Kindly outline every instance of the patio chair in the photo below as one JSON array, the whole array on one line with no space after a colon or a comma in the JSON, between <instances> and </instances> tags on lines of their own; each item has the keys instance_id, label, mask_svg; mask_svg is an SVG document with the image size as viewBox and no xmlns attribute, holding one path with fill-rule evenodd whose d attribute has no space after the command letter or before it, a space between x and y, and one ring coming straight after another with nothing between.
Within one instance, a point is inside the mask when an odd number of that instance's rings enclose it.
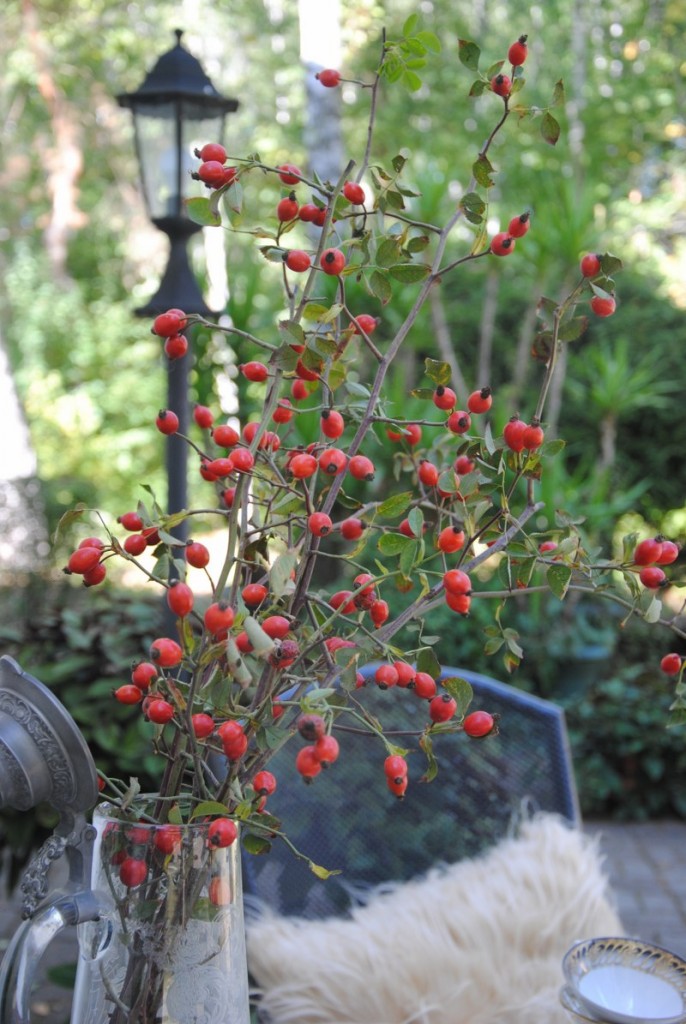
<instances>
[{"instance_id":1,"label":"patio chair","mask_svg":"<svg viewBox=\"0 0 686 1024\"><path fill-rule=\"evenodd\" d=\"M279 839L266 856L243 855L244 891L280 914L317 918L346 912L357 901L360 891L383 883L405 881L424 872L437 863L450 863L479 854L507 835L522 809L555 812L572 824L579 824L580 816L564 714L560 706L471 671L447 668L443 676L460 676L471 684L474 694L471 710L482 709L500 715L499 734L476 740L462 735L436 736L433 749L440 769L431 783L419 782L427 763L420 750L409 755L410 783L405 799L399 802L387 791L383 769L386 748L366 735L347 733L341 737L341 758L307 785L295 771L292 744L277 755L269 766L278 779L278 788L269 801L269 810L284 821L284 828L293 845L315 863L341 873L322 881ZM368 711L379 716L387 728L418 730L428 718L419 712L417 697L407 690L382 691L372 682L355 694ZM363 673L370 680L376 668L370 664ZM416 742L397 738L398 745L416 746Z\"/></svg>"}]
</instances>

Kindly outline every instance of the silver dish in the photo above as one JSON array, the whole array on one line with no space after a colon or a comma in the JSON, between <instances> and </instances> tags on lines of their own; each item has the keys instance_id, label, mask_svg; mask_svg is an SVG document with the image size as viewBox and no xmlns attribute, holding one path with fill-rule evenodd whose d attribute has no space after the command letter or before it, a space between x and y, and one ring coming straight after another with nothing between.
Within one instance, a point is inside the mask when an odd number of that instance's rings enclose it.
<instances>
[{"instance_id":1,"label":"silver dish","mask_svg":"<svg viewBox=\"0 0 686 1024\"><path fill-rule=\"evenodd\" d=\"M561 1005L565 1008L575 1021L580 1021L586 1024L602 1024L597 1018L588 1015L588 1011L585 1006L581 1004L574 990L568 984L560 990L559 997Z\"/></svg>"},{"instance_id":2,"label":"silver dish","mask_svg":"<svg viewBox=\"0 0 686 1024\"><path fill-rule=\"evenodd\" d=\"M635 939L606 937L578 941L563 958L563 969L566 980L565 999L575 1005L566 1007L582 1019L610 1024L686 1024L686 961L667 950Z\"/></svg>"}]
</instances>

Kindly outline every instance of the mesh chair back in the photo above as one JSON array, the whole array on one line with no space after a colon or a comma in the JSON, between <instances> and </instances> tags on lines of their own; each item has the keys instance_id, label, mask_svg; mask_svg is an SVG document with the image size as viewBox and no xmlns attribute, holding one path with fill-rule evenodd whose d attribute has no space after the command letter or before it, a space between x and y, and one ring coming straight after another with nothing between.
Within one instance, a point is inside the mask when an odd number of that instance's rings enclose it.
<instances>
[{"instance_id":1,"label":"mesh chair back","mask_svg":"<svg viewBox=\"0 0 686 1024\"><path fill-rule=\"evenodd\" d=\"M244 888L278 912L314 918L347 910L359 890L388 881L406 880L439 863L453 862L479 853L505 836L524 802L532 809L557 812L576 825L580 817L564 714L559 706L474 672L445 668L444 675L466 678L475 692L471 710L482 709L500 715L500 733L477 741L462 734L435 737L434 749L439 771L430 784L419 781L426 768L426 758L419 749L408 756L410 782L405 798L400 802L387 790L383 768L385 745L366 735L341 734L341 757L307 785L295 770L292 744L277 754L270 765L279 785L269 800L269 810L283 821L285 832L296 848L317 864L341 873L322 881L277 838L270 853L260 856L244 855ZM355 694L367 710L379 716L385 728L420 731L427 720L425 706L410 691L397 688L383 691L372 682ZM401 746L417 748L416 736L393 739ZM373 676L374 666L368 666L365 675Z\"/></svg>"}]
</instances>

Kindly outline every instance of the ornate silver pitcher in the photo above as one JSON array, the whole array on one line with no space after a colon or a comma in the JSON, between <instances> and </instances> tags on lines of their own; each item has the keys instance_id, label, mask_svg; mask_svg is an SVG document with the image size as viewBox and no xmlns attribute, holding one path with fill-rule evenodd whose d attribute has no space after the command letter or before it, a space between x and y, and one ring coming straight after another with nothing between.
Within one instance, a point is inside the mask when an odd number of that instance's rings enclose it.
<instances>
[{"instance_id":1,"label":"ornate silver pitcher","mask_svg":"<svg viewBox=\"0 0 686 1024\"><path fill-rule=\"evenodd\" d=\"M85 818L98 799L97 773L90 752L74 721L50 691L6 656L0 659L0 806L27 811L45 800L59 811L59 825L30 864L22 882L24 921L11 941L0 968L0 1024L30 1024L30 999L35 970L50 941L65 927L79 925L79 957L72 1014L73 1024L132 1024L153 1019L161 1024L249 1024L249 1006L238 842L226 849L212 850L202 824L179 826L178 837L158 836L164 826L125 823L113 816L114 808L99 807L92 826ZM127 879L120 864L128 858L141 878ZM51 888L51 876L58 874L62 880Z\"/></svg>"},{"instance_id":2,"label":"ornate silver pitcher","mask_svg":"<svg viewBox=\"0 0 686 1024\"><path fill-rule=\"evenodd\" d=\"M96 768L89 750L75 723L64 707L44 685L21 669L13 659L3 655L0 659L0 807L28 811L45 800L59 812L59 822L53 834L34 857L22 881L24 923L15 934L5 954L0 972L0 1023L5 1024L28 1024L30 992L36 966L53 937L65 927L98 919L98 910L90 885L94 828L87 823L85 815L95 805L98 795ZM51 867L62 857L66 863L66 878L57 889L50 891Z\"/></svg>"}]
</instances>

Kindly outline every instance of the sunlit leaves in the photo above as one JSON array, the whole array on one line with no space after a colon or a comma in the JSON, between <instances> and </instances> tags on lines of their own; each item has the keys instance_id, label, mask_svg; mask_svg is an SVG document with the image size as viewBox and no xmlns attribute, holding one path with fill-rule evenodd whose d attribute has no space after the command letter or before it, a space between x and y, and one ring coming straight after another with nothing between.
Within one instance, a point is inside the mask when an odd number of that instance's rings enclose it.
<instances>
[{"instance_id":1,"label":"sunlit leaves","mask_svg":"<svg viewBox=\"0 0 686 1024\"><path fill-rule=\"evenodd\" d=\"M433 32L426 30L417 31L420 16L416 13L409 16L403 26L401 38L386 41L383 60L379 69L380 74L390 82L400 82L413 93L421 88L422 80L418 72L426 66L428 52L438 53L441 48L439 39Z\"/></svg>"}]
</instances>

